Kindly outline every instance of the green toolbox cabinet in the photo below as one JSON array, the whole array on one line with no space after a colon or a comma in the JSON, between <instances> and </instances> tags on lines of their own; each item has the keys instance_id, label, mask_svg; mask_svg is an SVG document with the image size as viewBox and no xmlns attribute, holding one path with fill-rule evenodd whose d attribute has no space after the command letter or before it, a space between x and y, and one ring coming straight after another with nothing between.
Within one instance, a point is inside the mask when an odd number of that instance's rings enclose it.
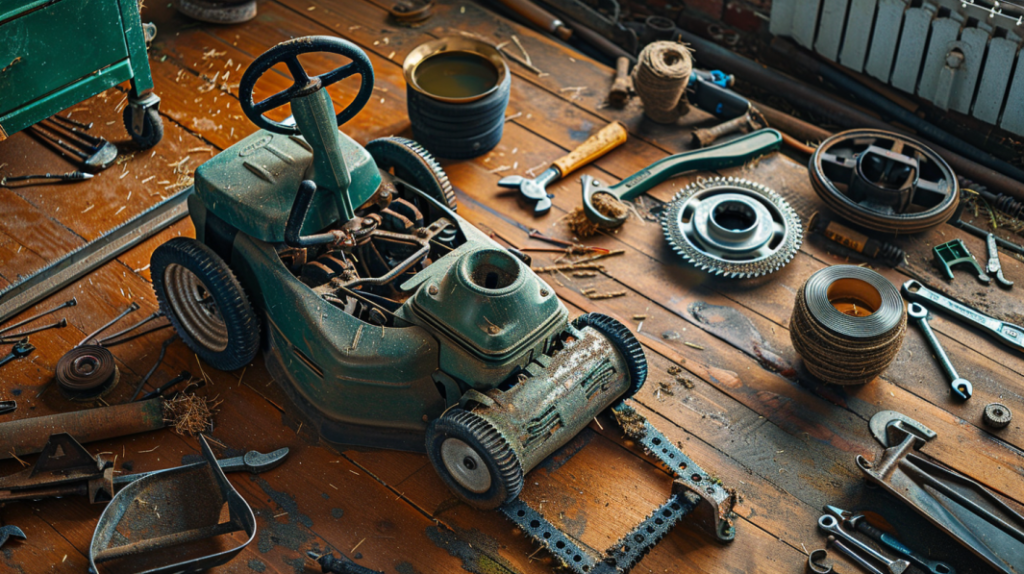
<instances>
[{"instance_id":1,"label":"green toolbox cabinet","mask_svg":"<svg viewBox=\"0 0 1024 574\"><path fill-rule=\"evenodd\" d=\"M153 83L146 51L146 30L141 22L137 0L0 0L0 141L15 133L124 81L131 80L129 103L124 112L125 127L136 142L144 148L155 146L162 135L162 124L157 110L160 99L152 93Z\"/></svg>"}]
</instances>

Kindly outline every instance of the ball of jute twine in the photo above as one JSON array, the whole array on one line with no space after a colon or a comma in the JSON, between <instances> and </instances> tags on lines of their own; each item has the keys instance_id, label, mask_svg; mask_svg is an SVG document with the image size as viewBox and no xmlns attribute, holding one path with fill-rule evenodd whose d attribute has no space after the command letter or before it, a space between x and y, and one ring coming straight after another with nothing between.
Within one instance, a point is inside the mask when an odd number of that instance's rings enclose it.
<instances>
[{"instance_id":1,"label":"ball of jute twine","mask_svg":"<svg viewBox=\"0 0 1024 574\"><path fill-rule=\"evenodd\" d=\"M881 333L862 336L853 329L827 325L821 318L822 312L812 313L807 300L809 296L816 299L815 307L822 309L824 304L829 304L826 297L827 282L814 282L813 276L798 290L790 326L791 340L795 349L801 356L808 371L824 382L840 385L856 385L870 382L886 370L895 359L901 348L907 326L907 316L898 292L888 283L899 303L893 303L892 295L876 313L884 313L890 319L891 327ZM842 272L831 271L833 278L841 278ZM827 271L835 268L827 268L818 272Z\"/></svg>"},{"instance_id":2,"label":"ball of jute twine","mask_svg":"<svg viewBox=\"0 0 1024 574\"><path fill-rule=\"evenodd\" d=\"M667 41L658 41L647 45L640 54L632 75L634 89L641 99L645 115L655 122L667 124L675 123L689 106L683 96L689 80L692 69L692 58L690 50L682 43Z\"/></svg>"}]
</instances>

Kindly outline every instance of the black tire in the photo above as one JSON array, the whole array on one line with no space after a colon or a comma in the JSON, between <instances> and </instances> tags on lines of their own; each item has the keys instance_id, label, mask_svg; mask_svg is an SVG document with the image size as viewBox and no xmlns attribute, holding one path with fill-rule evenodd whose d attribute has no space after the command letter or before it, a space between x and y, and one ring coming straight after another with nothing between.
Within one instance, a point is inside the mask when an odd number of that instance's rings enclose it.
<instances>
[{"instance_id":1,"label":"black tire","mask_svg":"<svg viewBox=\"0 0 1024 574\"><path fill-rule=\"evenodd\" d=\"M246 366L254 359L259 347L259 322L238 280L225 262L209 247L191 238L179 237L166 242L155 250L151 258L151 276L159 305L185 343L203 360L218 370L229 371Z\"/></svg>"},{"instance_id":2,"label":"black tire","mask_svg":"<svg viewBox=\"0 0 1024 574\"><path fill-rule=\"evenodd\" d=\"M630 378L630 387L621 399L626 399L635 395L643 386L646 380L648 372L648 364L642 347L630 329L613 318L599 313L590 313L577 317L573 322L573 326L579 330L589 326L604 334L623 356L626 363Z\"/></svg>"},{"instance_id":3,"label":"black tire","mask_svg":"<svg viewBox=\"0 0 1024 574\"><path fill-rule=\"evenodd\" d=\"M494 92L476 101L456 104L437 101L422 94L411 87L407 87L407 107L415 138L427 149L436 156L451 159L467 159L479 156L494 148L500 141L503 134L504 117L509 98L511 81L508 74Z\"/></svg>"},{"instance_id":4,"label":"black tire","mask_svg":"<svg viewBox=\"0 0 1024 574\"><path fill-rule=\"evenodd\" d=\"M433 467L449 489L467 504L480 509L493 509L515 499L523 488L524 474L518 457L506 440L491 423L476 414L454 407L429 425L426 435L426 450ZM468 455L462 461L464 465L471 460L474 466L469 472L477 470L482 462L489 475L488 487L472 489L466 486L466 480L461 481L456 478L446 464L444 454L446 442L454 439L463 443L453 448L469 447Z\"/></svg>"},{"instance_id":5,"label":"black tire","mask_svg":"<svg viewBox=\"0 0 1024 574\"><path fill-rule=\"evenodd\" d=\"M143 150L151 148L161 141L164 131L162 120L157 109L153 107L146 109L143 114L142 134L136 134L132 129L132 116L133 110L131 105L124 107L123 114L123 119L124 125L129 135L136 144Z\"/></svg>"},{"instance_id":6,"label":"black tire","mask_svg":"<svg viewBox=\"0 0 1024 574\"><path fill-rule=\"evenodd\" d=\"M395 176L415 186L443 204L453 211L457 211L457 203L454 190L444 170L432 155L415 141L399 137L387 137L373 140L364 147L374 160L379 169L386 171L393 169Z\"/></svg>"}]
</instances>

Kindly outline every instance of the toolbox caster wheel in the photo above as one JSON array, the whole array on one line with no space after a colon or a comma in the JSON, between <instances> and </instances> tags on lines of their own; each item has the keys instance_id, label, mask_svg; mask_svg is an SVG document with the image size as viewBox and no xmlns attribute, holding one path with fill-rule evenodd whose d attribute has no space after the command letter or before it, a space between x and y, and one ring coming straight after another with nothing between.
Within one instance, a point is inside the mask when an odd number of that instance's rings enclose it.
<instances>
[{"instance_id":1,"label":"toolbox caster wheel","mask_svg":"<svg viewBox=\"0 0 1024 574\"><path fill-rule=\"evenodd\" d=\"M229 371L248 365L254 358L259 347L259 322L238 280L224 261L207 246L191 238L177 237L157 248L151 258L151 276L159 305L187 346L202 359L218 370Z\"/></svg>"},{"instance_id":2,"label":"toolbox caster wheel","mask_svg":"<svg viewBox=\"0 0 1024 574\"><path fill-rule=\"evenodd\" d=\"M164 129L162 120L156 107L150 107L139 111L142 115L141 126L141 132L137 133L133 128L133 115L135 113L135 106L129 105L124 108L123 115L123 122L128 133L134 142L143 150L151 148L162 140Z\"/></svg>"},{"instance_id":3,"label":"toolbox caster wheel","mask_svg":"<svg viewBox=\"0 0 1024 574\"><path fill-rule=\"evenodd\" d=\"M427 454L433 466L450 490L466 503L479 509L492 509L515 499L523 488L524 475L519 458L502 435L485 419L473 413L454 407L440 418L432 422L427 430L426 443Z\"/></svg>"}]
</instances>

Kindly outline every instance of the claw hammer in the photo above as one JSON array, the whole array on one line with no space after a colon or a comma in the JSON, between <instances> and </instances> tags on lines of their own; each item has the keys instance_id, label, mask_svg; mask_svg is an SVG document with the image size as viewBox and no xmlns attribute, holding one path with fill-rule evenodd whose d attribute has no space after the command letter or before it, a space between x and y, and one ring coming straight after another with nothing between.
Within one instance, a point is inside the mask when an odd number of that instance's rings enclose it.
<instances>
[{"instance_id":1,"label":"claw hammer","mask_svg":"<svg viewBox=\"0 0 1024 574\"><path fill-rule=\"evenodd\" d=\"M542 215L551 209L553 195L547 193L546 189L548 185L609 152L626 141L628 133L622 122L613 121L590 137L579 146L564 156L554 161L549 168L533 179L527 179L519 175L504 177L498 183L499 187L518 188L523 197L535 202L534 215Z\"/></svg>"}]
</instances>

